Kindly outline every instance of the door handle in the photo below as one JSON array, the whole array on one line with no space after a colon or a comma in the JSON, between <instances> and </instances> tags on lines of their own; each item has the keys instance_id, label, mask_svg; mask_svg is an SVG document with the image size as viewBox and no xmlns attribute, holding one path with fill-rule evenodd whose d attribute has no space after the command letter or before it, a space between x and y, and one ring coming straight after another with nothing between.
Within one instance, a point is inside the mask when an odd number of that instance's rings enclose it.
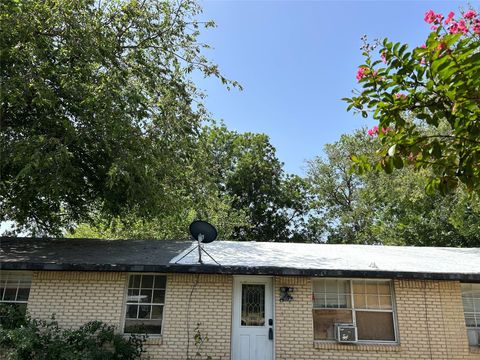
<instances>
[{"instance_id":1,"label":"door handle","mask_svg":"<svg viewBox=\"0 0 480 360\"><path fill-rule=\"evenodd\" d=\"M273 340L273 328L269 328L268 336L269 340Z\"/></svg>"}]
</instances>

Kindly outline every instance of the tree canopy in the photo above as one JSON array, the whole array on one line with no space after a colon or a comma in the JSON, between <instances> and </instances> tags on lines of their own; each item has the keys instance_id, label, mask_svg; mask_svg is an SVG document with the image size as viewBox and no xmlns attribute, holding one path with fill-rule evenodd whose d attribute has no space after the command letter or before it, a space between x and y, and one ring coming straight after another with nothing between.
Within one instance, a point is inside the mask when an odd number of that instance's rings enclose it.
<instances>
[{"instance_id":1,"label":"tree canopy","mask_svg":"<svg viewBox=\"0 0 480 360\"><path fill-rule=\"evenodd\" d=\"M360 130L351 135L344 135L336 142L325 146L325 157L318 157L309 162L308 177L315 199L311 216L307 227L309 240L320 242L426 246L480 246L480 200L478 195L469 193L465 185L461 185L447 195L443 195L438 191L428 195L425 191L425 187L431 174L429 169L415 169L413 165L407 165L391 174L383 172L367 172L359 174L351 170L356 164L350 160L352 154L363 157L371 163L377 161L380 156L374 153L383 140L366 134L365 130Z\"/></svg>"},{"instance_id":2,"label":"tree canopy","mask_svg":"<svg viewBox=\"0 0 480 360\"><path fill-rule=\"evenodd\" d=\"M431 32L424 44L418 44L410 50L408 44L394 43L386 39L374 45L365 42L363 49L364 63L358 69L357 78L362 88L350 98L345 99L348 103L348 109L354 109L366 117L371 114L379 123L371 132L377 134L380 140L377 150L381 156L376 163L377 169L382 168L388 173L412 163L416 169L428 169L430 179L428 190L440 189L443 194L452 191L461 183L470 191L480 192L480 18L475 10L470 9L457 16L451 11L446 17L431 10L425 14L425 21L431 25ZM363 158L353 157L360 172L371 169L370 165ZM425 124L436 132L428 133L420 129ZM443 123L448 125L438 132Z\"/></svg>"},{"instance_id":3,"label":"tree canopy","mask_svg":"<svg viewBox=\"0 0 480 360\"><path fill-rule=\"evenodd\" d=\"M74 236L117 238L133 237L138 238L154 238L163 239L188 237L188 224L196 218L212 222L219 230L219 238L249 241L306 241L303 232L304 218L310 206L306 181L298 176L284 174L283 165L276 156L276 151L265 134L239 133L222 126L204 126L195 147L195 155L187 168L183 170L184 176L189 176L192 186L188 191L178 192L176 205L167 214L159 213L153 220L145 221L135 216L119 219L113 222L97 219L96 226L83 224L76 229Z\"/></svg>"},{"instance_id":4,"label":"tree canopy","mask_svg":"<svg viewBox=\"0 0 480 360\"><path fill-rule=\"evenodd\" d=\"M144 219L168 211L175 202L178 188L188 188L188 177L182 176L182 169L187 166L205 114L201 101L202 95L187 75L196 70L207 76L215 76L228 86L238 86L222 76L217 67L202 54L206 46L197 40L201 29L213 26L211 22L200 22L197 17L201 10L193 0L165 1L119 1L67 0L27 1L6 0L1 2L1 72L0 193L0 221L13 220L20 228L39 229L44 232L58 234L77 223L89 220L92 213L97 212L113 217L134 213Z\"/></svg>"},{"instance_id":5,"label":"tree canopy","mask_svg":"<svg viewBox=\"0 0 480 360\"><path fill-rule=\"evenodd\" d=\"M276 150L270 143L268 136L261 134L248 133L242 134L228 130L224 127L205 128L203 136L208 149L209 169L212 180L216 183L217 188L221 197L227 196L231 201L232 208L244 212L246 222L235 227L231 237L238 240L275 241L305 241L301 234L303 220L309 209L309 194L306 182L300 176L284 174L283 165L276 156Z\"/></svg>"},{"instance_id":6,"label":"tree canopy","mask_svg":"<svg viewBox=\"0 0 480 360\"><path fill-rule=\"evenodd\" d=\"M324 156L310 160L306 177L286 173L267 134L235 132L213 122L202 103L203 95L189 77L192 72L217 77L228 88L240 85L225 78L203 54L208 45L198 41L200 32L214 24L198 20L201 9L194 0L159 1L27 0L6 0L0 3L1 106L0 111L0 221L12 220L20 230L51 235L114 238L188 238L188 224L195 219L207 220L218 226L220 238L245 241L305 241L343 243L451 246L480 246L480 43L480 18L474 10L445 17L430 10L424 19L433 26L426 43L409 51L408 45L387 41L364 45L365 63L358 68L357 78L363 89L347 100L348 107L379 121L376 127L340 137L339 141L325 146Z\"/></svg>"}]
</instances>

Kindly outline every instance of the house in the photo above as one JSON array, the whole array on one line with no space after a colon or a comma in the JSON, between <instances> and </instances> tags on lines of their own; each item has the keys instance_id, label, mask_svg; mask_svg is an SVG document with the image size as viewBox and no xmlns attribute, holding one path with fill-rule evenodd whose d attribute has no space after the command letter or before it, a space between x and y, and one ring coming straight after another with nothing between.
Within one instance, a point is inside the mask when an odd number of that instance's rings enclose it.
<instances>
[{"instance_id":1,"label":"house","mask_svg":"<svg viewBox=\"0 0 480 360\"><path fill-rule=\"evenodd\" d=\"M26 307L34 318L49 318L54 313L61 326L76 327L90 320L100 320L115 325L124 334L135 333L142 324L150 335L146 345L151 359L187 359L187 343L190 356L194 355L193 330L199 322L201 333L209 337L202 353L221 360L362 359L480 359L480 248L445 248L239 242L219 241L204 245L204 263L199 265L194 242L185 241L0 238L0 300Z\"/></svg>"}]
</instances>

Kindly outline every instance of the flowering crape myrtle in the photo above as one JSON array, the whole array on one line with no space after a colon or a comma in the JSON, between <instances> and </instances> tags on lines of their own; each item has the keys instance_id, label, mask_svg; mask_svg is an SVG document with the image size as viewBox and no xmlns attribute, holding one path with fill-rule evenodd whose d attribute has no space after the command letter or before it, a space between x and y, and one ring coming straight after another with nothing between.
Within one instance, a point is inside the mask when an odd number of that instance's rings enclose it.
<instances>
[{"instance_id":1,"label":"flowering crape myrtle","mask_svg":"<svg viewBox=\"0 0 480 360\"><path fill-rule=\"evenodd\" d=\"M366 43L363 47L364 64L359 66L356 77L362 89L354 92L354 97L344 99L348 104L348 110L354 109L365 117L371 116L379 123L367 132L371 137L378 136L381 146L378 150L378 161L374 166L389 173L408 164L418 168L430 168L432 176L426 189L432 192L438 189L445 194L463 183L471 191L480 191L480 16L476 10L471 9L457 15L453 11L445 16L430 10L425 15L424 20L430 27L431 32L424 43L410 50L407 44L393 43L386 39L373 45ZM369 171L372 167L365 156L352 156L357 172Z\"/></svg>"}]
</instances>

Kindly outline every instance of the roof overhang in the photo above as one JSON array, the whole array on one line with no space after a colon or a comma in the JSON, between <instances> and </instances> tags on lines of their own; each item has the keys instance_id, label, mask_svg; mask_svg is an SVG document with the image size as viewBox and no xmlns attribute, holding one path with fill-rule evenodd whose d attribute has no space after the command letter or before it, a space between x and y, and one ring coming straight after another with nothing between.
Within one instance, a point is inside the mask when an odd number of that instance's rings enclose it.
<instances>
[{"instance_id":1,"label":"roof overhang","mask_svg":"<svg viewBox=\"0 0 480 360\"><path fill-rule=\"evenodd\" d=\"M213 274L236 275L290 276L317 277L358 278L406 279L431 280L459 281L464 282L480 282L480 274L474 273L469 274L461 273L439 273L417 272L408 272L369 270L342 270L320 269L303 269L283 267L273 267L229 266L202 264L188 264L149 265L129 264L121 264L53 263L9 262L0 263L0 270L58 271L82 271L105 272L143 272L176 273Z\"/></svg>"}]
</instances>

